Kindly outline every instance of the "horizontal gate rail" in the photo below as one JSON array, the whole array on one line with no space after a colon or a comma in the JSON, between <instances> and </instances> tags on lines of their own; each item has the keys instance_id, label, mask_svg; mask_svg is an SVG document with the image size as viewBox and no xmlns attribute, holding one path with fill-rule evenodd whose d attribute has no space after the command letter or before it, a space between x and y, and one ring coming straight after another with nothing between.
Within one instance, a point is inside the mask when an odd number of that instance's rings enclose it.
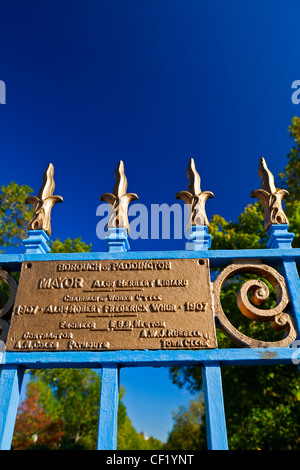
<instances>
[{"instance_id":1,"label":"horizontal gate rail","mask_svg":"<svg viewBox=\"0 0 300 470\"><path fill-rule=\"evenodd\" d=\"M0 419L0 449L10 449L21 388L23 374L26 369L69 368L79 368L102 369L102 380L99 410L99 427L97 449L108 450L117 449L117 418L119 387L119 372L122 367L161 367L184 366L201 366L203 371L205 407L207 415L207 436L209 449L228 449L225 413L223 399L221 372L221 366L252 365L299 365L300 347L235 348L221 349L179 350L135 350L99 351L34 351L16 352L6 351L0 352L1 381L0 400L2 410L2 422ZM209 259L212 270L223 267L238 260L244 261L258 260L277 268L284 277L289 293L292 308L299 339L300 335L300 283L298 275L297 264L300 260L300 249L277 249L268 249L193 251L189 250L153 252L100 252L68 253L14 254L1 255L0 266L13 272L20 270L22 262L45 261L79 262L103 260L121 260L174 259L183 258L187 259L204 258Z\"/></svg>"},{"instance_id":2,"label":"horizontal gate rail","mask_svg":"<svg viewBox=\"0 0 300 470\"><path fill-rule=\"evenodd\" d=\"M87 351L45 352L8 352L0 353L0 363L3 367L8 366L22 366L29 369L48 368L63 368L67 367L82 368L98 368L112 364L117 364L121 367L166 367L205 364L213 363L217 361L222 365L258 365L289 364L298 363L298 358L300 349L288 347L288 348L281 347L282 348L247 348L243 349L237 348L203 350L174 350L170 351L156 350L132 351L128 350L110 351L101 352Z\"/></svg>"},{"instance_id":3,"label":"horizontal gate rail","mask_svg":"<svg viewBox=\"0 0 300 470\"><path fill-rule=\"evenodd\" d=\"M224 266L225 264L238 259L244 260L251 259L258 259L264 262L279 263L282 259L300 261L300 248L293 249L249 249L237 250L187 251L183 250L173 251L145 251L141 252L137 251L122 252L118 253L98 252L66 253L28 254L5 254L1 255L0 266L5 266L11 270L19 270L22 262L39 261L83 261L112 260L117 259L121 260L132 259L176 259L181 258L185 259L204 258L208 258L212 267Z\"/></svg>"}]
</instances>

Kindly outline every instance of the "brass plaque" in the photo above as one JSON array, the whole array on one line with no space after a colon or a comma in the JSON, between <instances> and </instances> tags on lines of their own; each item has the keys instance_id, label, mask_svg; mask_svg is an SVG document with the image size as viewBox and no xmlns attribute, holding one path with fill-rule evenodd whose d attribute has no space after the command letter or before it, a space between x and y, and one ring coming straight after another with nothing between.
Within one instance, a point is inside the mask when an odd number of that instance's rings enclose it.
<instances>
[{"instance_id":1,"label":"brass plaque","mask_svg":"<svg viewBox=\"0 0 300 470\"><path fill-rule=\"evenodd\" d=\"M6 349L10 351L38 351L123 350L190 349L216 348L217 344L213 314L210 282L209 259L164 259L132 260L54 261L26 262L22 263L21 274L7 341Z\"/></svg>"}]
</instances>

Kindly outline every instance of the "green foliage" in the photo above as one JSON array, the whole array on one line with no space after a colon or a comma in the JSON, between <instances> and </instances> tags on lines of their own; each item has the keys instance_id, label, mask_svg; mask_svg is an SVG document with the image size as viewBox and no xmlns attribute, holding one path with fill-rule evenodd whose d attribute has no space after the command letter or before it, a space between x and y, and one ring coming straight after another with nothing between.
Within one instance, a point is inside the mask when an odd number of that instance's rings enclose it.
<instances>
[{"instance_id":1,"label":"green foliage","mask_svg":"<svg viewBox=\"0 0 300 470\"><path fill-rule=\"evenodd\" d=\"M25 203L25 199L33 192L33 189L25 185L19 185L12 181L9 185L1 187L0 196L0 247L16 246L20 240L26 238L26 228L33 214L33 208Z\"/></svg>"},{"instance_id":2,"label":"green foliage","mask_svg":"<svg viewBox=\"0 0 300 470\"><path fill-rule=\"evenodd\" d=\"M178 411L174 412L173 415L174 424L172 430L169 434L166 444L164 446L164 450L204 450L207 448L206 441L205 418L203 398L202 394L199 394L196 399L190 401L188 407L180 406Z\"/></svg>"},{"instance_id":3,"label":"green foliage","mask_svg":"<svg viewBox=\"0 0 300 470\"><path fill-rule=\"evenodd\" d=\"M299 422L300 406L300 381L298 368L292 365L288 366L222 367L222 376L227 426L230 449L300 449L300 426ZM228 222L217 214L212 219L210 229L213 239L212 249L231 249L264 248L267 240L264 230L264 214L261 206L259 202L247 206L236 222ZM277 186L289 190L290 197L285 198L285 211L290 223L290 232L296 233L292 247L300 247L300 119L296 116L288 130L295 144L288 156L288 162L284 170L278 177ZM275 332L268 323L250 321L241 314L236 304L237 291L247 276L237 276L228 281L223 288L221 298L223 310L234 326L249 337L270 341L281 339L281 332ZM202 390L201 367L175 367L170 370L172 381L180 387L186 387L195 394ZM236 347L221 331L217 329L218 347L223 348ZM176 422L174 428L177 432L176 446L180 445L180 438L185 443L185 432L180 433ZM271 292L269 304L265 304L263 308L271 308L275 295ZM202 425L199 420L199 430Z\"/></svg>"},{"instance_id":4,"label":"green foliage","mask_svg":"<svg viewBox=\"0 0 300 470\"><path fill-rule=\"evenodd\" d=\"M6 248L16 246L20 243L20 240L25 239L27 226L33 214L33 208L25 203L25 199L33 192L33 189L25 185L19 185L12 181L9 185L1 187L0 196L0 253L4 253ZM9 288L5 283L1 281L0 306L1 307L6 303L9 293ZM17 281L19 278L19 273L11 273Z\"/></svg>"},{"instance_id":5,"label":"green foliage","mask_svg":"<svg viewBox=\"0 0 300 470\"><path fill-rule=\"evenodd\" d=\"M285 198L285 211L290 223L290 231L295 234L295 238L293 242L293 247L298 248L300 247L300 188L299 184L300 178L300 117L293 117L291 126L289 126L288 131L294 140L295 144L287 156L288 162L283 172L279 174L277 183L279 187L289 190L290 197Z\"/></svg>"},{"instance_id":6,"label":"green foliage","mask_svg":"<svg viewBox=\"0 0 300 470\"><path fill-rule=\"evenodd\" d=\"M85 369L46 369L31 371L32 379L38 387L39 391L39 401L47 415L51 416L53 422L62 421L64 433L60 445L59 449L96 449L98 420L98 410L100 395L100 376L96 371Z\"/></svg>"},{"instance_id":7,"label":"green foliage","mask_svg":"<svg viewBox=\"0 0 300 470\"><path fill-rule=\"evenodd\" d=\"M58 239L54 240L51 245L51 252L54 253L63 253L84 252L88 252L91 250L92 246L91 244L87 245L86 243L81 240L81 237L80 237L73 239L69 238L67 239L63 242Z\"/></svg>"},{"instance_id":8,"label":"green foliage","mask_svg":"<svg viewBox=\"0 0 300 470\"><path fill-rule=\"evenodd\" d=\"M56 450L58 447L64 433L62 420L53 420L51 416L47 414L40 404L39 401L39 390L37 385L32 380L26 390L27 399L21 402L16 421L12 445L12 450L35 449L41 449Z\"/></svg>"},{"instance_id":9,"label":"green foliage","mask_svg":"<svg viewBox=\"0 0 300 470\"><path fill-rule=\"evenodd\" d=\"M132 424L127 414L126 408L122 401L122 398L125 392L124 388L121 387L120 394L120 400L118 410L118 442L117 446L118 450L158 450L162 449L163 445L160 441L152 437L146 439L142 433L137 433Z\"/></svg>"},{"instance_id":10,"label":"green foliage","mask_svg":"<svg viewBox=\"0 0 300 470\"><path fill-rule=\"evenodd\" d=\"M41 448L41 442L44 449L54 448L61 450L91 450L96 449L97 443L101 381L99 372L88 369L45 369L43 370L34 370L30 372L31 379L27 387L27 398L21 412L23 416L17 418L13 444L13 448L36 450ZM126 408L122 401L126 389L121 386L119 395L118 418L118 450L149 450L162 448L162 443L154 438L145 439L143 435L136 432L128 416ZM32 391L34 391L38 405L37 412L29 414ZM59 428L59 437L56 430L56 439L50 436L45 437L47 431ZM27 418L28 425L24 432L24 422ZM32 443L34 435L36 442Z\"/></svg>"},{"instance_id":11,"label":"green foliage","mask_svg":"<svg viewBox=\"0 0 300 470\"><path fill-rule=\"evenodd\" d=\"M294 366L279 365L281 366L260 366L224 368L222 375L223 379L225 407L230 448L235 449L253 450L257 449L266 450L296 450L300 449L299 430L300 404L299 389L300 385L298 368Z\"/></svg>"},{"instance_id":12,"label":"green foliage","mask_svg":"<svg viewBox=\"0 0 300 470\"><path fill-rule=\"evenodd\" d=\"M287 156L288 162L283 172L280 173L278 177L278 186L282 188L287 189L290 193L290 201L300 200L300 189L299 185L300 175L300 161L299 157L300 153L300 117L294 117L291 124L288 129L289 134L294 140L294 145L290 151Z\"/></svg>"},{"instance_id":13,"label":"green foliage","mask_svg":"<svg viewBox=\"0 0 300 470\"><path fill-rule=\"evenodd\" d=\"M224 218L219 215L214 215L210 223L209 232L212 236L212 249L251 249L264 248L267 240L266 234L263 228L264 226L264 215L263 210L259 202L248 205L243 213L239 215L237 222L227 222Z\"/></svg>"}]
</instances>

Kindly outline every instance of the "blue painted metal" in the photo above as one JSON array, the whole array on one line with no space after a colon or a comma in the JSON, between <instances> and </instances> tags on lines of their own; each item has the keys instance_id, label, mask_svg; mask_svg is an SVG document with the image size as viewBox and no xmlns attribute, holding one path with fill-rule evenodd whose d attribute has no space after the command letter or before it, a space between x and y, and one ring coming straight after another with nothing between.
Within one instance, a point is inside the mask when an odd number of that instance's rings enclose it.
<instances>
[{"instance_id":1,"label":"blue painted metal","mask_svg":"<svg viewBox=\"0 0 300 470\"><path fill-rule=\"evenodd\" d=\"M266 263L275 264L281 264L283 258L286 259L300 260L300 247L291 249L266 249L232 250L207 250L195 251L189 250L167 251L136 251L115 253L113 252L93 252L71 253L24 254L5 254L1 255L1 266L6 267L12 270L19 270L22 262L39 261L85 261L94 260L135 259L171 259L182 258L186 259L199 258L208 258L212 267L221 267L237 259L243 260L252 259L259 259Z\"/></svg>"},{"instance_id":2,"label":"blue painted metal","mask_svg":"<svg viewBox=\"0 0 300 470\"><path fill-rule=\"evenodd\" d=\"M292 310L296 324L298 335L299 340L300 324L300 282L297 268L296 261L290 258L283 257L283 265L285 278L288 289L291 302Z\"/></svg>"},{"instance_id":3,"label":"blue painted metal","mask_svg":"<svg viewBox=\"0 0 300 470\"><path fill-rule=\"evenodd\" d=\"M107 233L108 231L108 236L105 238L106 246L107 251L113 253L122 253L127 251L131 248L130 247L128 239L128 234L126 229L124 228L108 228Z\"/></svg>"},{"instance_id":4,"label":"blue painted metal","mask_svg":"<svg viewBox=\"0 0 300 470\"><path fill-rule=\"evenodd\" d=\"M3 367L1 371L0 380L0 411L1 409L0 418L0 450L8 450L11 448L11 444L17 412L19 402L24 370L24 368L11 366L9 367Z\"/></svg>"},{"instance_id":5,"label":"blue painted metal","mask_svg":"<svg viewBox=\"0 0 300 470\"><path fill-rule=\"evenodd\" d=\"M221 377L221 366L242 365L299 364L298 350L294 348L269 348L247 349L231 349L156 351L82 351L50 352L0 352L0 362L2 369L0 379L0 448L6 449L10 447L24 369L68 367L89 368L102 368L102 375L99 420L98 449L117 449L117 418L119 387L119 367L162 367L194 365L201 365L203 372L205 401L206 409L208 444L211 449L228 449ZM271 226L268 233L270 238L267 249L253 250L209 250L211 239L206 227L192 228L186 250L175 251L137 252L129 252L128 236L126 229L110 229L106 241L107 252L87 253L49 253L49 238L44 231L28 231L28 238L24 242L26 250L24 254L1 255L0 263L3 268L19 271L22 261L75 261L129 259L151 259L208 258L212 267L222 267L237 259L242 260L259 259L283 271L288 288L298 333L300 332L300 283L297 270L297 264L300 260L300 249L292 249L291 245L293 237L288 231L288 226Z\"/></svg>"},{"instance_id":6,"label":"blue painted metal","mask_svg":"<svg viewBox=\"0 0 300 470\"><path fill-rule=\"evenodd\" d=\"M186 250L191 250L195 251L204 250L208 250L211 246L212 237L211 236L208 232L208 227L204 225L200 226L190 226L188 232L188 237L187 237L189 241L186 244Z\"/></svg>"},{"instance_id":7,"label":"blue painted metal","mask_svg":"<svg viewBox=\"0 0 300 470\"><path fill-rule=\"evenodd\" d=\"M202 372L204 395L206 423L208 447L209 450L228 450L228 445L223 395L221 373L220 364L216 362L217 363L205 364L202 368Z\"/></svg>"},{"instance_id":8,"label":"blue painted metal","mask_svg":"<svg viewBox=\"0 0 300 470\"><path fill-rule=\"evenodd\" d=\"M112 351L95 351L37 352L5 352L2 357L2 364L7 365L16 366L21 365L29 369L48 368L65 368L69 367L86 368L98 368L104 365L117 364L121 367L164 367L192 365L207 364L218 362L222 365L230 366L237 365L252 365L291 364L294 356L297 350L293 348L229 348L227 349L197 350L176 350L132 351L128 350Z\"/></svg>"},{"instance_id":9,"label":"blue painted metal","mask_svg":"<svg viewBox=\"0 0 300 470\"><path fill-rule=\"evenodd\" d=\"M289 226L290 225L284 224L281 225L271 225L267 233L269 237L269 239L267 243L267 247L269 248L284 249L292 248L292 242L296 234L288 232Z\"/></svg>"},{"instance_id":10,"label":"blue painted metal","mask_svg":"<svg viewBox=\"0 0 300 470\"><path fill-rule=\"evenodd\" d=\"M43 230L28 230L27 233L28 238L24 240L23 239L23 244L25 247L25 253L28 254L44 254L50 252L50 248L48 244L50 241L50 239L47 233Z\"/></svg>"},{"instance_id":11,"label":"blue painted metal","mask_svg":"<svg viewBox=\"0 0 300 470\"><path fill-rule=\"evenodd\" d=\"M97 449L100 450L117 450L117 421L119 397L119 371L117 363L112 365L109 364L102 367L101 382L100 407L99 414L98 436Z\"/></svg>"}]
</instances>

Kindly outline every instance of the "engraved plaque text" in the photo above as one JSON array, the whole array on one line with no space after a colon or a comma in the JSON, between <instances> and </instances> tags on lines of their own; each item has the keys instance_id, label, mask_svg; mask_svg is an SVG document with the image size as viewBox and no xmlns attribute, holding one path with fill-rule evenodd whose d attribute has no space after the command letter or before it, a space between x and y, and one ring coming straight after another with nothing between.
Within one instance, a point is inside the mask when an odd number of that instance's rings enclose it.
<instances>
[{"instance_id":1,"label":"engraved plaque text","mask_svg":"<svg viewBox=\"0 0 300 470\"><path fill-rule=\"evenodd\" d=\"M210 286L209 259L166 259L130 260L63 261L51 261L23 262L18 290L7 341L6 349L10 351L43 351L116 350L199 349L217 347Z\"/></svg>"}]
</instances>

